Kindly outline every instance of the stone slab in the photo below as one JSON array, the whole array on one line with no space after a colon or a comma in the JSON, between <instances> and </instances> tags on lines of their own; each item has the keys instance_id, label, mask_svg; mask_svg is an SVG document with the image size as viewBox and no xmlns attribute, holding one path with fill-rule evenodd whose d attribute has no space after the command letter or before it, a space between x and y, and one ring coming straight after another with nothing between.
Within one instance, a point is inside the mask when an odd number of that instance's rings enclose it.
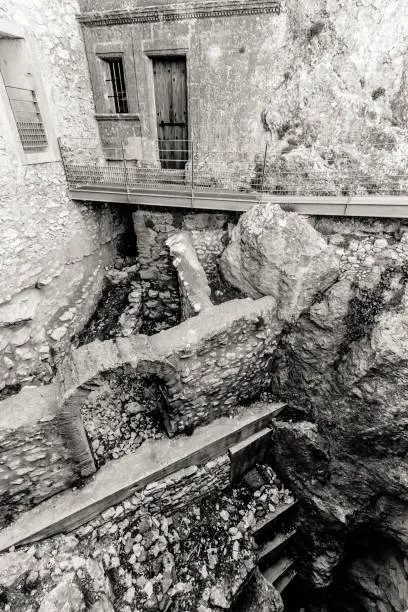
<instances>
[{"instance_id":1,"label":"stone slab","mask_svg":"<svg viewBox=\"0 0 408 612\"><path fill-rule=\"evenodd\" d=\"M257 403L248 408L244 408L233 418L224 417L216 420L210 424L196 429L193 436L159 440L148 440L136 452L110 462L101 468L85 486L77 490L67 490L46 501L22 515L12 524L0 532L0 552L13 546L36 541L59 533L68 532L91 520L108 508L123 501L148 484L159 480L183 468L193 465L203 464L226 452L229 447L261 430L284 409L285 404L281 403L271 404Z\"/></svg>"},{"instance_id":2,"label":"stone slab","mask_svg":"<svg viewBox=\"0 0 408 612\"><path fill-rule=\"evenodd\" d=\"M48 420L56 417L57 405L57 392L55 383L49 385L36 387L32 386L25 386L19 393L9 397L0 402L0 429L15 429L34 424L41 420Z\"/></svg>"}]
</instances>

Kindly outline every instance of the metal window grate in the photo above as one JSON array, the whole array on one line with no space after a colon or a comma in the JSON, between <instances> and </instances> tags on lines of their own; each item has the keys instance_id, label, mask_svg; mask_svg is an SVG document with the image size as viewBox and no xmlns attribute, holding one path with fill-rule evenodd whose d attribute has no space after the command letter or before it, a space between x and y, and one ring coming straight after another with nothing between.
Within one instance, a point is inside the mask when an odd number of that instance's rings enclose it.
<instances>
[{"instance_id":1,"label":"metal window grate","mask_svg":"<svg viewBox=\"0 0 408 612\"><path fill-rule=\"evenodd\" d=\"M7 92L21 142L24 151L29 152L42 151L48 147L47 137L35 92L34 90L14 86L6 85Z\"/></svg>"},{"instance_id":2,"label":"metal window grate","mask_svg":"<svg viewBox=\"0 0 408 612\"><path fill-rule=\"evenodd\" d=\"M110 80L112 88L112 94L107 97L113 99L116 114L117 113L124 114L129 112L128 109L127 95L124 75L124 71L122 58L105 58L104 61L108 62L110 74Z\"/></svg>"}]
</instances>

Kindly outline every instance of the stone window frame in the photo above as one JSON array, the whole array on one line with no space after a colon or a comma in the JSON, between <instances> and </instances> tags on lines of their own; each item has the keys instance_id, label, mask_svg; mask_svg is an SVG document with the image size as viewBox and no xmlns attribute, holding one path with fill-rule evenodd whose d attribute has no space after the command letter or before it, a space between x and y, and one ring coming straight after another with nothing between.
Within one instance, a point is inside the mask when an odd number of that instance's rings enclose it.
<instances>
[{"instance_id":1,"label":"stone window frame","mask_svg":"<svg viewBox=\"0 0 408 612\"><path fill-rule=\"evenodd\" d=\"M0 111L6 119L5 124L7 135L23 165L28 165L61 161L60 152L53 119L40 70L40 55L37 51L35 43L29 32L19 25L8 20L0 19L0 39L18 39L23 41L25 54L29 59L29 66L35 86L35 92L40 111L48 145L45 150L31 152L24 150L20 137L3 76L0 70Z\"/></svg>"},{"instance_id":2,"label":"stone window frame","mask_svg":"<svg viewBox=\"0 0 408 612\"><path fill-rule=\"evenodd\" d=\"M90 73L91 83L95 106L100 108L101 106L105 107L104 112L96 111L95 116L97 121L111 120L128 121L139 120L140 114L132 111L132 103L129 84L128 65L125 48L122 44L110 41L99 42L95 45L94 52L95 60L91 64L88 57L88 68ZM121 58L123 66L125 84L127 95L128 113L113 113L108 111L108 105L105 100L106 87L104 82L105 78L103 66L102 62L112 58ZM100 103L104 100L103 104Z\"/></svg>"}]
</instances>

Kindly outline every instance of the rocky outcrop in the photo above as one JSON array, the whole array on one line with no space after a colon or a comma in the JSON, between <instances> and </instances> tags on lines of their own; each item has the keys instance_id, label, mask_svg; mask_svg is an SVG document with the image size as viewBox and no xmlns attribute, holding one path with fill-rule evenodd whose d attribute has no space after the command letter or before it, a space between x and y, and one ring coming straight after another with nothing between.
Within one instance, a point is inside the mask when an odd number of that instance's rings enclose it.
<instances>
[{"instance_id":1,"label":"rocky outcrop","mask_svg":"<svg viewBox=\"0 0 408 612\"><path fill-rule=\"evenodd\" d=\"M408 8L397 0L392 0L386 4L381 0L360 3L318 0L313 3L295 0L286 0L282 4L285 17L285 27L279 47L286 53L277 53L275 62L279 62L280 77L273 88L273 102L265 106L264 123L271 136L270 159L266 173L265 185L276 193L338 195L407 192L406 170L407 64L407 46L406 41ZM357 33L356 22L362 24Z\"/></svg>"},{"instance_id":2,"label":"rocky outcrop","mask_svg":"<svg viewBox=\"0 0 408 612\"><path fill-rule=\"evenodd\" d=\"M308 222L296 214L284 212L278 205L265 203L256 205L247 213L242 215L237 225L232 229L230 241L221 258L220 264L222 272L228 282L251 297L258 298L264 295L271 295L277 300L277 313L279 320L294 322L303 311L310 306L316 294L324 291L335 281L339 267L339 261L333 248L328 246L323 236L316 231Z\"/></svg>"},{"instance_id":3,"label":"rocky outcrop","mask_svg":"<svg viewBox=\"0 0 408 612\"><path fill-rule=\"evenodd\" d=\"M249 583L245 589L245 599L243 602L239 602L234 609L234 612L283 612L284 610L283 602L280 594L264 577L257 567Z\"/></svg>"},{"instance_id":4,"label":"rocky outcrop","mask_svg":"<svg viewBox=\"0 0 408 612\"><path fill-rule=\"evenodd\" d=\"M339 281L318 297L283 339L275 356L272 388L276 394L303 411L303 422L274 424L275 435L271 460L300 500L302 509L299 538L302 560L301 569L309 582L320 588L340 581L339 571L352 571L355 562L360 569L354 572L354 584L364 572L370 573L370 556L361 555L361 534L375 542L381 536L387 540L403 561L408 557L408 534L405 525L408 518L408 497L407 426L406 411L408 400L408 336L406 323L408 315L408 263L405 232L367 238L361 227L345 222L344 233L340 235L340 224L333 222L338 233L335 240L341 263ZM379 584L373 585L376 595L374 599L360 587L358 601L368 611L406 609L387 603L391 592L387 580L380 579ZM343 606L335 609L359 610L357 603L349 604Z\"/></svg>"}]
</instances>

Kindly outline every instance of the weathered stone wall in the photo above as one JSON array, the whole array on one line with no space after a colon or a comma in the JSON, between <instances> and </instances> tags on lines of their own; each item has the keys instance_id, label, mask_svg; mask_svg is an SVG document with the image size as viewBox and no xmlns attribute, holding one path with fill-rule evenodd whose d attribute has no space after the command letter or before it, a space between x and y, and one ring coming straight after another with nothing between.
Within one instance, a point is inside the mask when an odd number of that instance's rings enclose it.
<instances>
[{"instance_id":1,"label":"weathered stone wall","mask_svg":"<svg viewBox=\"0 0 408 612\"><path fill-rule=\"evenodd\" d=\"M5 527L16 515L69 486L77 479L75 462L70 449L66 447L60 433L57 415L57 401L55 385L41 387L26 387L20 393L1 402L0 423L0 527Z\"/></svg>"},{"instance_id":2,"label":"weathered stone wall","mask_svg":"<svg viewBox=\"0 0 408 612\"><path fill-rule=\"evenodd\" d=\"M190 213L185 210L164 212L153 210L139 210L133 214L134 227L136 236L140 267L140 277L143 290L143 314L145 318L145 327L142 331L149 333L170 327L180 321L181 311L178 277L173 265L166 242L171 235L181 230L189 231L199 260L208 276L210 284L219 284L218 259L223 249L221 238L228 223L235 215L215 213Z\"/></svg>"},{"instance_id":3,"label":"weathered stone wall","mask_svg":"<svg viewBox=\"0 0 408 612\"><path fill-rule=\"evenodd\" d=\"M140 277L143 293L143 315L146 322L152 321L155 332L164 327L169 327L179 322L180 312L180 300L178 287L177 274L172 265L168 250L165 244L169 236L174 230L173 213L169 212L164 213L137 211L133 216L140 267Z\"/></svg>"},{"instance_id":4,"label":"weathered stone wall","mask_svg":"<svg viewBox=\"0 0 408 612\"><path fill-rule=\"evenodd\" d=\"M142 335L102 342L93 342L71 352L60 365L59 372L61 414L66 437L73 440L81 429L80 409L93 386L97 388L100 384L100 376L107 371L117 371L123 376L123 367L130 367L134 372L155 375L159 378L167 403L167 408L162 415L169 435L191 429L198 425L210 422L219 416L228 414L232 407L252 398L267 388L270 381L270 359L276 347L282 324L276 319L276 302L271 296L254 301L248 299L231 301L208 309L177 326L149 337ZM83 447L83 470L92 470L92 461L87 446ZM83 443L79 439L78 448Z\"/></svg>"},{"instance_id":5,"label":"weathered stone wall","mask_svg":"<svg viewBox=\"0 0 408 612\"><path fill-rule=\"evenodd\" d=\"M0 388L11 384L30 381L37 371L41 380L50 379L49 349L78 330L92 313L100 293L105 266L114 257L116 236L123 231L121 216L107 206L94 207L79 205L69 200L63 168L58 155L49 162L25 165L19 153L19 143L11 125L5 119L0 130L0 197L2 212L0 253ZM50 140L58 136L87 137L89 150L98 151L98 136L93 116L94 111L83 42L75 15L79 10L76 0L58 3L47 0L12 0L0 7L0 19L16 22L23 31L29 48L36 55L32 59L41 78L53 125L47 124Z\"/></svg>"},{"instance_id":6,"label":"weathered stone wall","mask_svg":"<svg viewBox=\"0 0 408 612\"><path fill-rule=\"evenodd\" d=\"M168 516L198 499L210 493L227 488L230 483L230 460L228 455L223 455L200 466L194 465L180 470L165 479L147 485L142 491L138 492L120 504L105 511L97 518L76 530L76 535L82 538L94 532L101 536L109 533L113 534L118 530L118 525L130 515L139 514L140 516L147 515L163 514Z\"/></svg>"},{"instance_id":7,"label":"weathered stone wall","mask_svg":"<svg viewBox=\"0 0 408 612\"><path fill-rule=\"evenodd\" d=\"M87 27L85 33L89 55L95 54L95 43L134 40L127 62L135 70L137 84L132 83L135 108L139 112L143 155L150 155L149 142L156 133L156 123L152 65L146 58L150 51L168 53L169 49L186 49L188 56L188 90L191 133L199 145L197 171L216 185L217 173L229 171L241 159L250 162L253 167L249 177L237 172L235 183L247 184L259 177L265 142L270 141L267 185L278 192L300 191L313 180L313 171L318 174L315 185L323 195L349 193L371 194L382 189L398 190L402 184L406 191L407 157L406 136L407 100L406 93L407 67L406 38L408 30L408 8L398 0L375 0L361 4L340 0L281 0L279 13L226 15L221 9L221 16L196 20L184 2L165 3L187 18L157 23L131 23L131 17L115 24ZM119 3L84 0L81 4L83 11L131 10L151 3L123 0ZM214 163L213 150L222 151ZM157 8L164 3L158 0L154 3Z\"/></svg>"}]
</instances>

